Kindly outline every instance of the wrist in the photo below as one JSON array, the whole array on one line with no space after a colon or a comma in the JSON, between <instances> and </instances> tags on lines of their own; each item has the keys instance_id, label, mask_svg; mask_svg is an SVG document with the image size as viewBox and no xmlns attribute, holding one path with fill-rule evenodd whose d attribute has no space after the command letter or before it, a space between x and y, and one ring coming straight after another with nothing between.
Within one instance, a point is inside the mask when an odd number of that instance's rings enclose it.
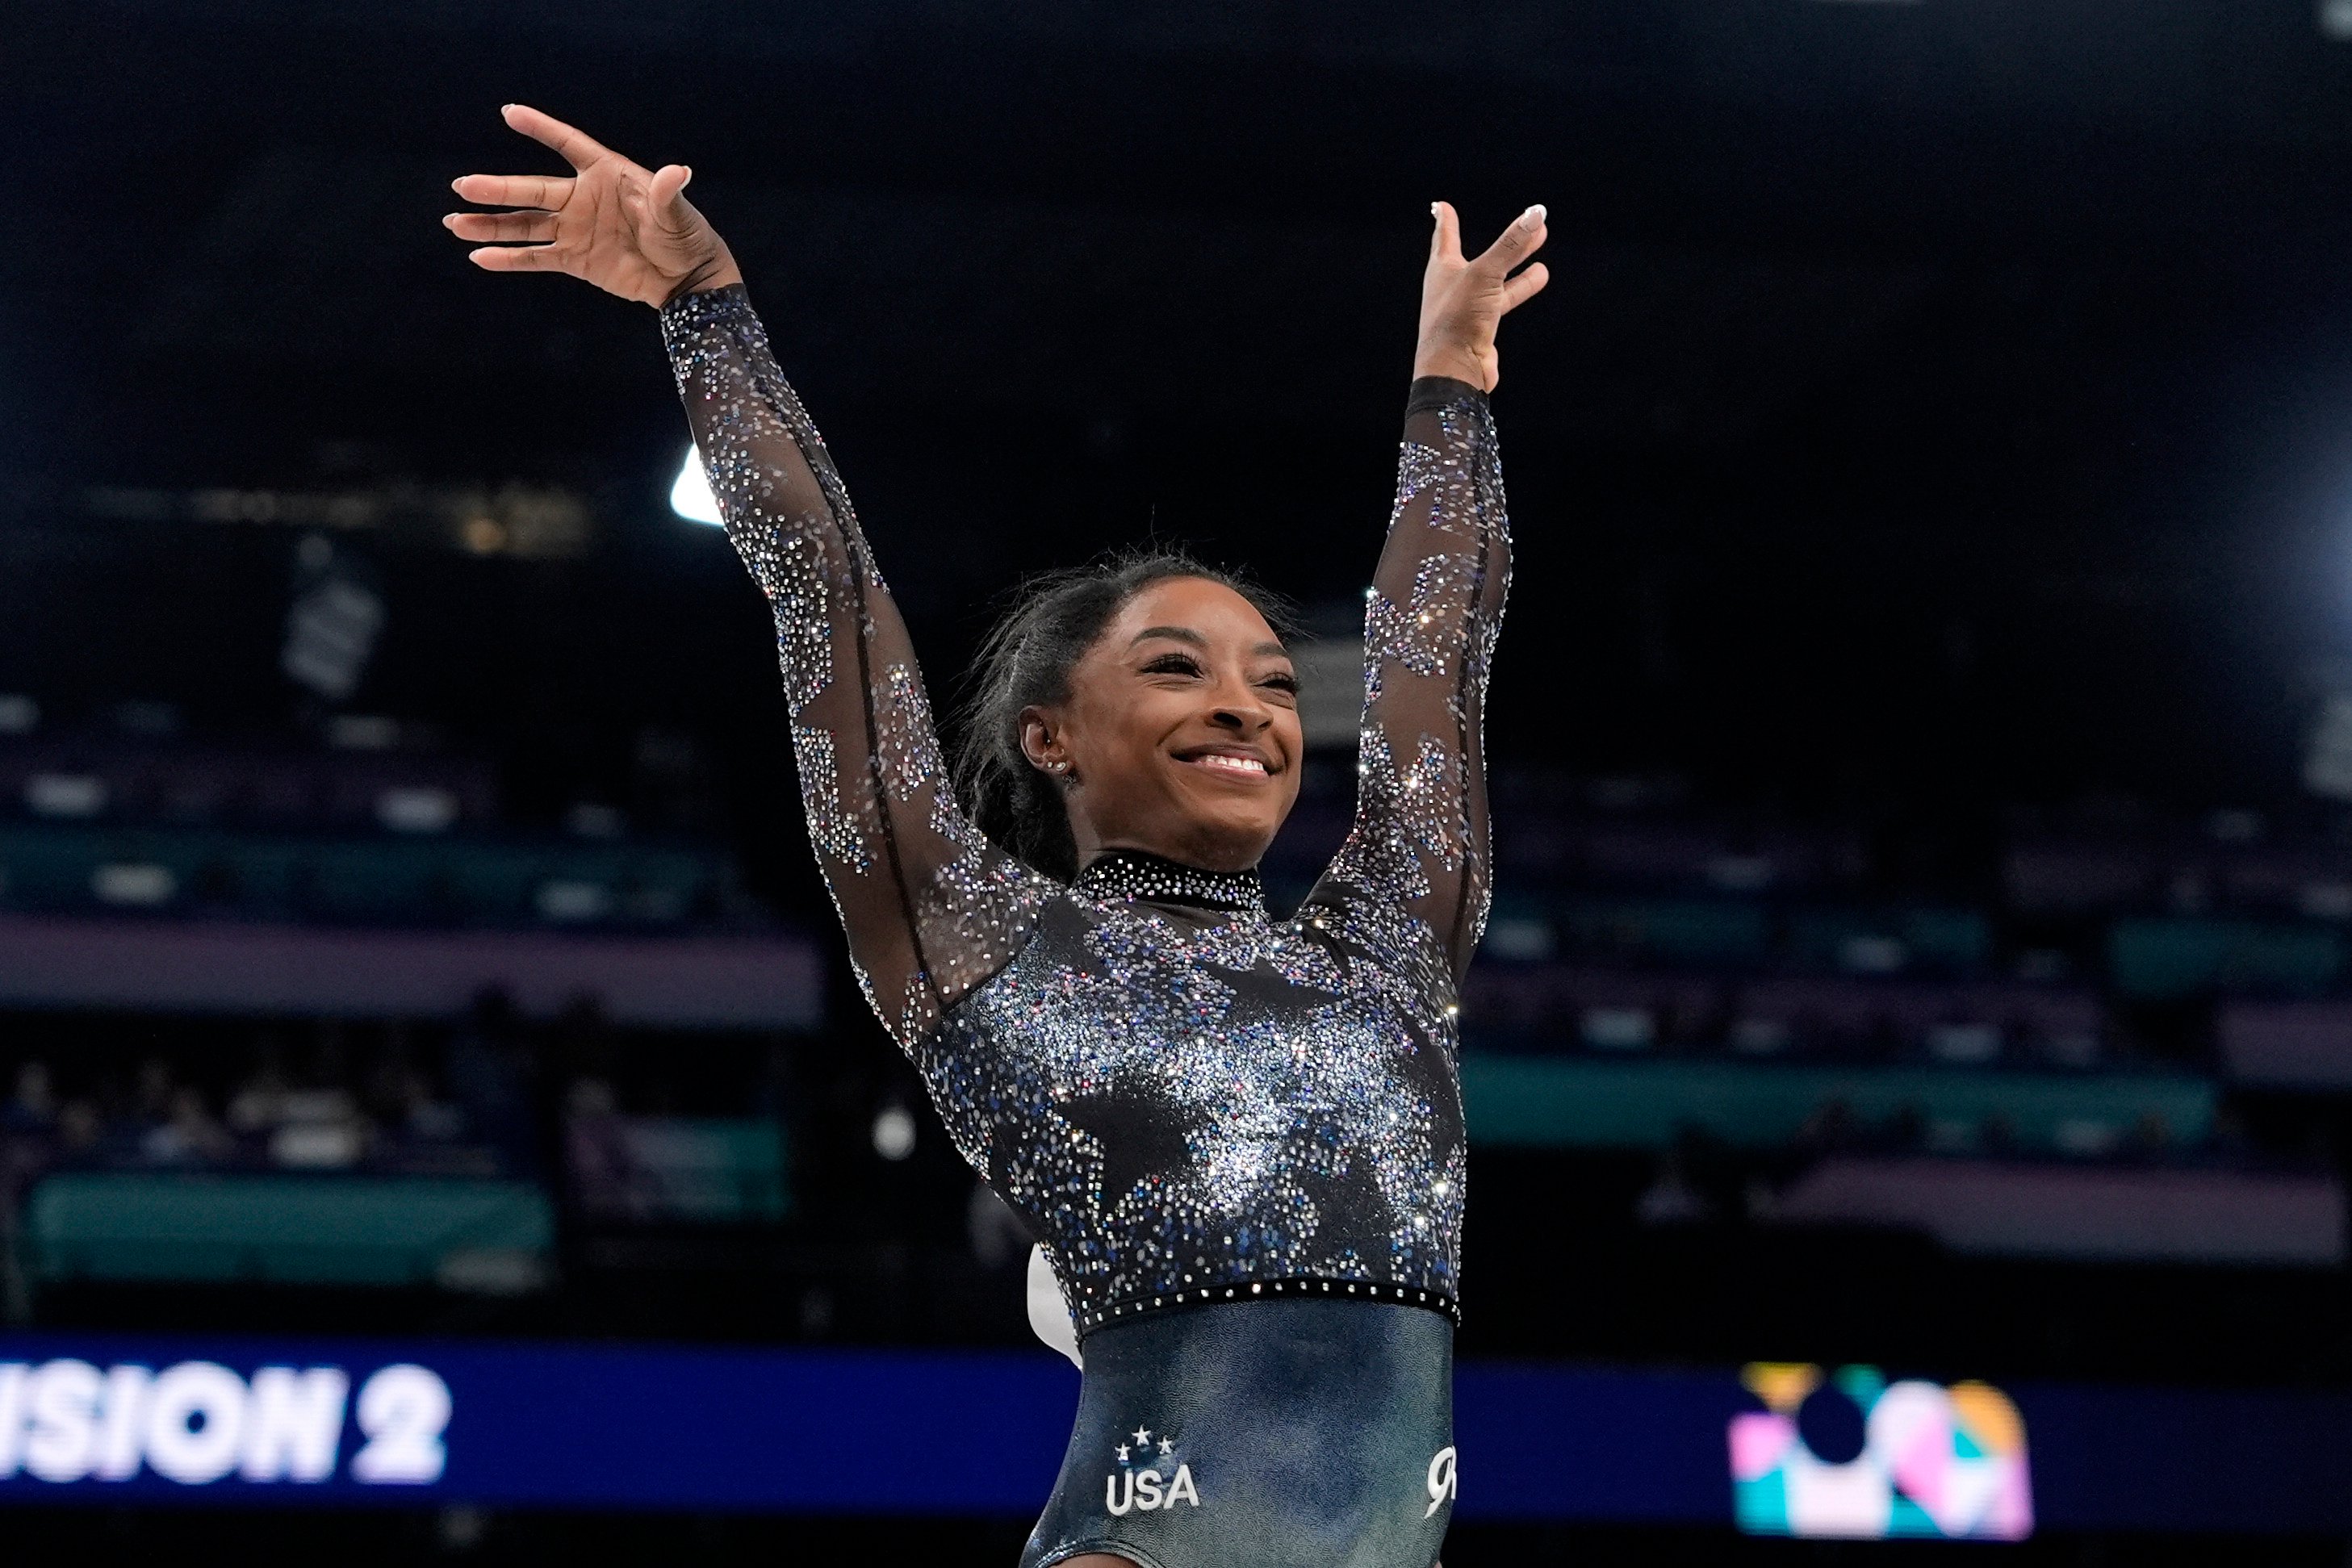
<instances>
[{"instance_id":1,"label":"wrist","mask_svg":"<svg viewBox=\"0 0 2352 1568\"><path fill-rule=\"evenodd\" d=\"M1462 382L1483 392L1491 390L1493 378L1490 368L1476 356L1456 349L1437 349L1424 348L1415 354L1412 370L1413 378L1444 377Z\"/></svg>"},{"instance_id":2,"label":"wrist","mask_svg":"<svg viewBox=\"0 0 2352 1568\"><path fill-rule=\"evenodd\" d=\"M743 278L730 254L722 243L709 255L676 282L663 298L653 302L657 309L690 293L710 291L742 284Z\"/></svg>"}]
</instances>

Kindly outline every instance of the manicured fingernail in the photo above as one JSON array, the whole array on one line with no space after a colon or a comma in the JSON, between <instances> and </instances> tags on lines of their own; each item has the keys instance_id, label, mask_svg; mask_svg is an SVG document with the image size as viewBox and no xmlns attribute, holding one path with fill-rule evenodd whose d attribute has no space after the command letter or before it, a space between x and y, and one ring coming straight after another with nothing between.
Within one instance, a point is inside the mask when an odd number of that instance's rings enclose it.
<instances>
[{"instance_id":1,"label":"manicured fingernail","mask_svg":"<svg viewBox=\"0 0 2352 1568\"><path fill-rule=\"evenodd\" d=\"M1548 215L1546 207L1540 204L1530 205L1523 215L1524 219L1531 221L1536 224L1543 223Z\"/></svg>"},{"instance_id":2,"label":"manicured fingernail","mask_svg":"<svg viewBox=\"0 0 2352 1568\"><path fill-rule=\"evenodd\" d=\"M445 214L443 221L445 227L453 228L456 219L454 214Z\"/></svg>"},{"instance_id":3,"label":"manicured fingernail","mask_svg":"<svg viewBox=\"0 0 2352 1568\"><path fill-rule=\"evenodd\" d=\"M1430 206L1431 214L1434 217L1438 215L1440 205L1439 202L1433 202Z\"/></svg>"}]
</instances>

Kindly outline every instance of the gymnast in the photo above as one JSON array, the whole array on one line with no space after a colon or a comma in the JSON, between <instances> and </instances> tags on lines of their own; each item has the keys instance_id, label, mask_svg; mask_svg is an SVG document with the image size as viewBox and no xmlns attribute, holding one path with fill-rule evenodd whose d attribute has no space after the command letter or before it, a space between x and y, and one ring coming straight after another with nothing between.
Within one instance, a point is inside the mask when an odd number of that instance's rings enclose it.
<instances>
[{"instance_id":1,"label":"gymnast","mask_svg":"<svg viewBox=\"0 0 2352 1568\"><path fill-rule=\"evenodd\" d=\"M775 360L729 249L685 194L686 166L647 170L530 107L508 105L506 122L569 162L568 177L466 175L453 188L477 208L444 220L487 271L564 273L656 309L679 392L730 537L772 607L805 821L867 1000L918 1068L957 1148L1023 1220L1051 1271L1084 1372L1074 1434L1022 1568L1432 1568L1456 1496L1450 1391L1466 1157L1458 1073L1457 987L1484 925L1490 880L1481 712L1509 572L1505 500L1490 412L1500 319L1544 287L1545 209L1531 206L1479 257L1465 258L1454 209L1436 203L1392 513L1368 603L1357 806L1348 840L1291 919L1269 915L1255 869L1296 800L1304 743L1280 606L1247 580L1171 552L1121 553L1031 583L985 643L955 765L944 755L912 648L826 447Z\"/></svg>"}]
</instances>

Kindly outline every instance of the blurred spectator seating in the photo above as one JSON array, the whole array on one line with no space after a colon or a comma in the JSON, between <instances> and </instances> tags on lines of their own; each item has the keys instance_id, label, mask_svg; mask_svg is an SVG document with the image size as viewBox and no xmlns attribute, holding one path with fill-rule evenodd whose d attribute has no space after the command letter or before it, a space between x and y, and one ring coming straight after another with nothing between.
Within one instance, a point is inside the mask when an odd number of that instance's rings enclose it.
<instances>
[{"instance_id":1,"label":"blurred spectator seating","mask_svg":"<svg viewBox=\"0 0 2352 1568\"><path fill-rule=\"evenodd\" d=\"M2090 1158L2203 1145L2213 1130L2218 1095L2213 1082L2194 1075L2150 1071L2080 1073L1918 1066L1869 1066L1683 1058L1612 1059L1593 1054L1525 1056L1472 1051L1464 1058L1465 1092L1471 1137L1481 1145L1535 1147L1662 1148L1693 1131L1728 1145L1755 1150L1864 1145L1948 1153L2034 1151Z\"/></svg>"},{"instance_id":2,"label":"blurred spectator seating","mask_svg":"<svg viewBox=\"0 0 2352 1568\"><path fill-rule=\"evenodd\" d=\"M806 1029L817 1023L824 1008L824 960L808 937L789 932L647 933L614 931L373 930L224 921L147 921L0 915L0 1005L386 1018L435 1018L453 1015L487 987L504 990L527 1012L546 1017L585 994L620 1022L668 1027Z\"/></svg>"},{"instance_id":3,"label":"blurred spectator seating","mask_svg":"<svg viewBox=\"0 0 2352 1568\"><path fill-rule=\"evenodd\" d=\"M499 828L494 773L482 759L392 747L399 730L387 721L350 719L336 727L368 739L366 746L224 746L107 728L79 735L0 739L0 909L52 913L129 911L379 925L448 924L674 926L747 915L728 855L712 849L627 839L620 813L599 806L575 810L572 834L518 834Z\"/></svg>"},{"instance_id":4,"label":"blurred spectator seating","mask_svg":"<svg viewBox=\"0 0 2352 1568\"><path fill-rule=\"evenodd\" d=\"M28 1196L23 1226L31 1273L38 1280L225 1281L381 1286L425 1285L489 1293L517 1293L546 1284L554 1234L551 1212L542 1191L530 1183L443 1177L339 1177L249 1174L60 1172L42 1179Z\"/></svg>"},{"instance_id":5,"label":"blurred spectator seating","mask_svg":"<svg viewBox=\"0 0 2352 1568\"><path fill-rule=\"evenodd\" d=\"M1789 908L1758 896L1616 896L1577 892L1540 896L1515 891L1497 900L1482 953L1504 963L1539 961L1555 956L1716 969L1783 968L1868 975L1921 972L1963 975L1979 971L1991 958L1990 920L1979 910L1937 905L1856 906L1801 904Z\"/></svg>"},{"instance_id":6,"label":"blurred spectator seating","mask_svg":"<svg viewBox=\"0 0 2352 1568\"><path fill-rule=\"evenodd\" d=\"M488 763L467 758L404 751L223 746L106 734L92 737L0 740L0 809L52 821L324 831L361 828L425 833L488 824L497 818L495 780Z\"/></svg>"},{"instance_id":7,"label":"blurred spectator seating","mask_svg":"<svg viewBox=\"0 0 2352 1568\"><path fill-rule=\"evenodd\" d=\"M2352 999L2294 1000L2255 1000L2233 998L2223 1002L2217 1011L2216 1030L2222 1070L2233 1081L2252 1086L2336 1092L2352 1088Z\"/></svg>"},{"instance_id":8,"label":"blurred spectator seating","mask_svg":"<svg viewBox=\"0 0 2352 1568\"><path fill-rule=\"evenodd\" d=\"M772 1222L783 1218L788 1207L784 1131L774 1119L629 1115L615 1111L610 1088L593 1079L574 1085L565 1128L565 1153L573 1199L584 1216L598 1220L724 1223Z\"/></svg>"},{"instance_id":9,"label":"blurred spectator seating","mask_svg":"<svg viewBox=\"0 0 2352 1568\"><path fill-rule=\"evenodd\" d=\"M541 1187L519 1175L530 1163L526 1125L501 1113L498 1071L470 1074L471 1103L443 1100L401 1044L380 1054L362 1085L332 1078L289 1079L272 1047L226 1098L225 1115L199 1085L177 1079L167 1057L149 1057L128 1082L62 1098L44 1061L23 1061L0 1124L11 1204L22 1206L18 1230L27 1273L36 1280L243 1281L346 1285L436 1285L458 1290L512 1294L545 1284L553 1234L551 1208ZM337 1030L321 1035L317 1061L331 1070L353 1071Z\"/></svg>"},{"instance_id":10,"label":"blurred spectator seating","mask_svg":"<svg viewBox=\"0 0 2352 1568\"><path fill-rule=\"evenodd\" d=\"M130 828L0 821L0 908L24 913L196 915L379 925L466 925L677 927L739 912L730 861L716 852L641 844L590 844L557 838L382 835L355 839L240 833L194 829Z\"/></svg>"},{"instance_id":11,"label":"blurred spectator seating","mask_svg":"<svg viewBox=\"0 0 2352 1568\"><path fill-rule=\"evenodd\" d=\"M2193 914L2213 909L2336 921L2352 920L2352 845L2324 842L2265 842L2241 813L2219 813L2221 821L2238 825L2224 836L2178 830L2130 835L2019 835L2004 853L2002 871L2007 901L2021 913L2042 915L2162 912Z\"/></svg>"},{"instance_id":12,"label":"blurred spectator seating","mask_svg":"<svg viewBox=\"0 0 2352 1568\"><path fill-rule=\"evenodd\" d=\"M2185 915L2133 917L2116 920L2108 934L2109 971L2117 993L2126 998L2164 1000L2227 993L2306 996L2326 992L2340 980L2345 971L2346 936L2340 927L2318 923Z\"/></svg>"},{"instance_id":13,"label":"blurred spectator seating","mask_svg":"<svg viewBox=\"0 0 2352 1568\"><path fill-rule=\"evenodd\" d=\"M2099 1059L2106 1028L2096 993L2079 988L1998 979L1948 981L1815 976L1729 978L1672 971L1632 971L1569 965L1490 965L1474 967L1465 988L1465 1019L1474 1041L1559 1050L1579 1043L1598 1051L1721 1049L1748 1057L1803 1056L1889 1059L1907 1057L1969 1066L2026 1061L2072 1067L2089 1067Z\"/></svg>"},{"instance_id":14,"label":"blurred spectator seating","mask_svg":"<svg viewBox=\"0 0 2352 1568\"><path fill-rule=\"evenodd\" d=\"M575 807L565 832L501 829L491 770L479 759L393 748L399 728L382 719L338 719L331 730L360 745L235 747L183 742L163 726L0 739L0 1004L404 1016L447 1014L485 986L503 987L533 1010L550 1011L582 991L603 997L616 1017L656 1023L807 1027L819 1009L818 958L805 939L786 935L740 889L732 856L717 847L630 837L617 810Z\"/></svg>"},{"instance_id":15,"label":"blurred spectator seating","mask_svg":"<svg viewBox=\"0 0 2352 1568\"><path fill-rule=\"evenodd\" d=\"M1759 1217L1775 1223L1861 1225L1923 1230L1954 1251L2137 1263L2206 1263L2335 1269L2346 1262L2346 1201L2342 1186L2333 1176L2197 1166L2151 1169L2046 1163L1962 1161L1919 1156L1838 1155L1822 1160L1781 1190Z\"/></svg>"},{"instance_id":16,"label":"blurred spectator seating","mask_svg":"<svg viewBox=\"0 0 2352 1568\"><path fill-rule=\"evenodd\" d=\"M1511 831L1496 839L1500 875L1518 885L1555 884L1635 892L1670 892L1752 894L1813 894L1847 886L1859 879L1864 864L1860 836L1850 832L1774 829L1748 831L1720 823L1668 820L1641 815L1573 815L1537 800L1517 800Z\"/></svg>"}]
</instances>

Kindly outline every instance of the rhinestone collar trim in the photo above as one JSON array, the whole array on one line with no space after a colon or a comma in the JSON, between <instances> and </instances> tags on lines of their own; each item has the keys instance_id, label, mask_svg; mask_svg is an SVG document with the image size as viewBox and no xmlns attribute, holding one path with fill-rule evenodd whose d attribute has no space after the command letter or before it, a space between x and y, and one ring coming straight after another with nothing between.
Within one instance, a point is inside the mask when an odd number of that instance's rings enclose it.
<instances>
[{"instance_id":1,"label":"rhinestone collar trim","mask_svg":"<svg viewBox=\"0 0 2352 1568\"><path fill-rule=\"evenodd\" d=\"M1090 897L1150 901L1227 910L1263 910L1265 903L1263 887L1255 870L1223 873L1203 870L1141 851L1116 849L1104 852L1086 867L1074 884L1076 891Z\"/></svg>"}]
</instances>

